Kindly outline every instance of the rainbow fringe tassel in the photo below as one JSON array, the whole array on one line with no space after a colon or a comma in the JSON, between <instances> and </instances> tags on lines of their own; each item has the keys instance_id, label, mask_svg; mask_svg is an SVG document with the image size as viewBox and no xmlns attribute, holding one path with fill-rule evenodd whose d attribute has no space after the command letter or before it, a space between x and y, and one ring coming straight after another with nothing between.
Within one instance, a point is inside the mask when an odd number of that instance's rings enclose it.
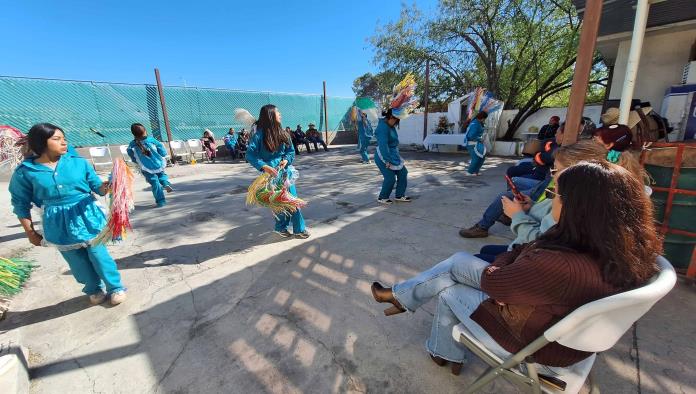
<instances>
[{"instance_id":1,"label":"rainbow fringe tassel","mask_svg":"<svg viewBox=\"0 0 696 394\"><path fill-rule=\"evenodd\" d=\"M23 286L29 278L34 267L34 265L27 261L18 259L11 259L0 257L0 296L4 296L7 297L15 295L21 291Z\"/></svg>"},{"instance_id":2,"label":"rainbow fringe tassel","mask_svg":"<svg viewBox=\"0 0 696 394\"><path fill-rule=\"evenodd\" d=\"M306 202L290 193L288 189L290 185L287 183L285 170L281 170L276 178L272 178L269 174L264 173L257 177L249 187L246 199L247 205L257 205L271 209L275 216L285 213L291 214L306 206Z\"/></svg>"},{"instance_id":3,"label":"rainbow fringe tassel","mask_svg":"<svg viewBox=\"0 0 696 394\"><path fill-rule=\"evenodd\" d=\"M127 231L132 229L130 222L129 215L134 208L133 188L134 176L132 172L123 159L117 159L114 164L110 179L111 180L110 197L110 209L107 224L100 234L94 240L94 244L105 244L110 241L119 241L125 238Z\"/></svg>"}]
</instances>

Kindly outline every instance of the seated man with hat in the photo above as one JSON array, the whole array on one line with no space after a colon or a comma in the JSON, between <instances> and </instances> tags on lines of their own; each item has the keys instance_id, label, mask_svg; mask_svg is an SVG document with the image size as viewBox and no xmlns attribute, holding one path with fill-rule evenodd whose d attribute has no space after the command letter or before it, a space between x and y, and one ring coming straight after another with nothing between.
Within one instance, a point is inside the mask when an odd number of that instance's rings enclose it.
<instances>
[{"instance_id":1,"label":"seated man with hat","mask_svg":"<svg viewBox=\"0 0 696 394\"><path fill-rule=\"evenodd\" d=\"M308 141L313 143L316 151L319 149L317 143L322 145L325 151L329 151L327 145L324 141L322 136L320 132L316 129L315 124L311 123L307 126L309 127L306 133L307 139Z\"/></svg>"}]
</instances>

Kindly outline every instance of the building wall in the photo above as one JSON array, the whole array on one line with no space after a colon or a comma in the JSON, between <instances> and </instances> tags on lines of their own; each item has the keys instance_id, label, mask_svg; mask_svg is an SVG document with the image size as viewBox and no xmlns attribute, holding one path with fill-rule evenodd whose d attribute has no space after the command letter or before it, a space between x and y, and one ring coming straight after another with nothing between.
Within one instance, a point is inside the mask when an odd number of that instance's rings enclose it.
<instances>
[{"instance_id":1,"label":"building wall","mask_svg":"<svg viewBox=\"0 0 696 394\"><path fill-rule=\"evenodd\" d=\"M685 31L663 33L657 32L647 33L644 40L634 94L634 98L650 102L656 111L660 112L665 91L671 85L680 84L684 65L688 62L690 50L696 39L696 28ZM630 37L620 42L614 70L609 99L620 99L624 81L630 47Z\"/></svg>"}]
</instances>

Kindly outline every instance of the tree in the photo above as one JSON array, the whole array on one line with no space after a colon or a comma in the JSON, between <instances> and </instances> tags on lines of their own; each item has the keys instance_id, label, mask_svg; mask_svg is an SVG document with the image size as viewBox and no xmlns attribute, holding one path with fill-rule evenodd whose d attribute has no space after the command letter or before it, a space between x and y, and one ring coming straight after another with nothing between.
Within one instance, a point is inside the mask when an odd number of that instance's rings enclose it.
<instances>
[{"instance_id":1,"label":"tree","mask_svg":"<svg viewBox=\"0 0 696 394\"><path fill-rule=\"evenodd\" d=\"M385 109L388 103L392 93L393 86L399 82L399 74L392 71L384 71L374 75L371 73L367 73L355 79L353 83L353 90L357 97L368 97L373 99L377 105Z\"/></svg>"},{"instance_id":2,"label":"tree","mask_svg":"<svg viewBox=\"0 0 696 394\"><path fill-rule=\"evenodd\" d=\"M375 49L375 62L385 70L396 72L407 70L423 70L426 61L430 60L433 96L449 100L460 97L478 86L483 86L505 102L505 109L519 109L518 113L509 123L504 139L512 139L516 130L528 116L553 101L557 102L571 86L580 24L570 0L440 0L437 14L426 18L415 6L403 7L399 20L392 22L377 30L371 41ZM593 83L603 84L606 80L600 58L596 56Z\"/></svg>"}]
</instances>

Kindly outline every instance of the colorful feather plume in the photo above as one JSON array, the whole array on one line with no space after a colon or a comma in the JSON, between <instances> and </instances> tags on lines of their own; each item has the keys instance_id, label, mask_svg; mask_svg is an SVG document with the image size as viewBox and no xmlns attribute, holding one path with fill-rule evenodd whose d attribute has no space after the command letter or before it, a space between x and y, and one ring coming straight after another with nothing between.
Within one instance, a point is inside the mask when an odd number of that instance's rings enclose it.
<instances>
[{"instance_id":1,"label":"colorful feather plume","mask_svg":"<svg viewBox=\"0 0 696 394\"><path fill-rule=\"evenodd\" d=\"M0 168L4 167L8 167L10 172L23 161L28 152L27 140L25 135L19 130L11 126L4 125L0 125Z\"/></svg>"},{"instance_id":2,"label":"colorful feather plume","mask_svg":"<svg viewBox=\"0 0 696 394\"><path fill-rule=\"evenodd\" d=\"M467 95L468 97L467 115L468 119L473 119L479 112L484 111L490 114L503 108L503 102L495 99L493 94L480 87Z\"/></svg>"},{"instance_id":3,"label":"colorful feather plume","mask_svg":"<svg viewBox=\"0 0 696 394\"><path fill-rule=\"evenodd\" d=\"M415 91L417 86L414 76L409 72L401 82L394 86L393 97L390 106L393 115L400 119L404 119L409 116L412 111L419 105L418 99L415 95Z\"/></svg>"},{"instance_id":4,"label":"colorful feather plume","mask_svg":"<svg viewBox=\"0 0 696 394\"><path fill-rule=\"evenodd\" d=\"M129 216L134 207L133 188L134 175L123 159L116 159L113 168L110 178L111 185L109 194L110 198L110 208L106 226L93 242L96 244L105 244L110 241L119 241L125 238L127 231L132 229Z\"/></svg>"},{"instance_id":5,"label":"colorful feather plume","mask_svg":"<svg viewBox=\"0 0 696 394\"><path fill-rule=\"evenodd\" d=\"M249 187L246 199L247 205L257 205L269 208L276 216L283 213L291 214L308 205L305 201L295 196L289 191L289 187L294 183L298 176L297 171L290 167L288 168L279 170L277 177L272 177L268 174L264 172L256 178Z\"/></svg>"},{"instance_id":6,"label":"colorful feather plume","mask_svg":"<svg viewBox=\"0 0 696 394\"><path fill-rule=\"evenodd\" d=\"M0 257L0 296L9 297L15 295L20 292L23 286L29 278L34 267L34 265L26 260L16 259L11 259Z\"/></svg>"},{"instance_id":7,"label":"colorful feather plume","mask_svg":"<svg viewBox=\"0 0 696 394\"><path fill-rule=\"evenodd\" d=\"M247 110L242 108L236 108L234 111L234 115L236 120L242 124L248 127L250 127L256 122L256 118Z\"/></svg>"}]
</instances>

